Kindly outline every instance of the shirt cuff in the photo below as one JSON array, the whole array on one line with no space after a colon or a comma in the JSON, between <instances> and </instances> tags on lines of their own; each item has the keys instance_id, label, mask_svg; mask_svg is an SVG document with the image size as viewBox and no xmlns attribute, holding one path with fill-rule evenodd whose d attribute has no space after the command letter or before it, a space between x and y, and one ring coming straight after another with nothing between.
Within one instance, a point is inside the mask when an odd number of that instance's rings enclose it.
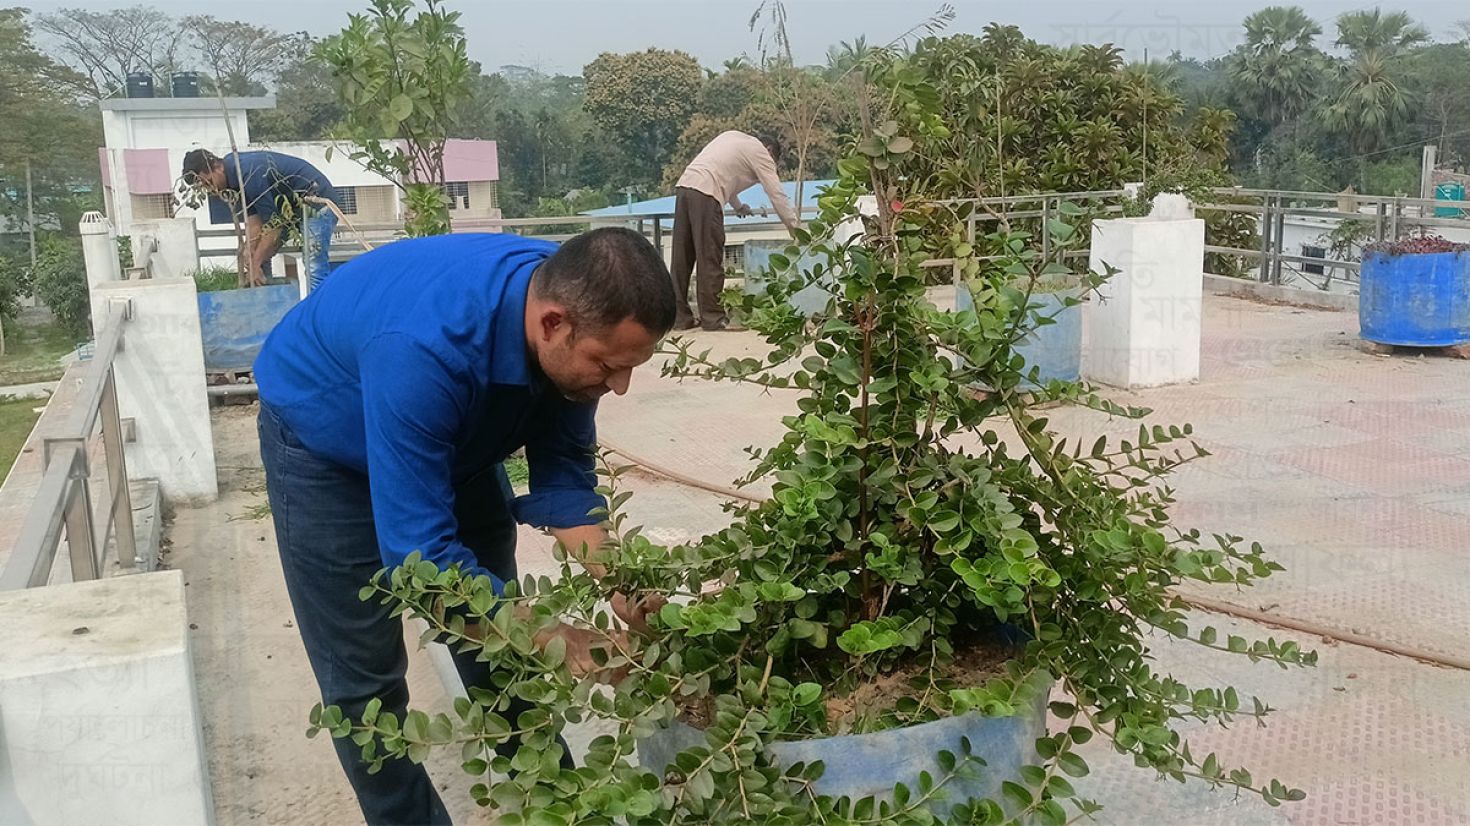
<instances>
[{"instance_id":1,"label":"shirt cuff","mask_svg":"<svg viewBox=\"0 0 1470 826\"><path fill-rule=\"evenodd\" d=\"M590 490L558 490L551 492L535 492L514 498L511 503L512 512L519 523L541 528L569 528L600 524L604 516L591 514L595 510L605 508L607 503L601 496Z\"/></svg>"}]
</instances>

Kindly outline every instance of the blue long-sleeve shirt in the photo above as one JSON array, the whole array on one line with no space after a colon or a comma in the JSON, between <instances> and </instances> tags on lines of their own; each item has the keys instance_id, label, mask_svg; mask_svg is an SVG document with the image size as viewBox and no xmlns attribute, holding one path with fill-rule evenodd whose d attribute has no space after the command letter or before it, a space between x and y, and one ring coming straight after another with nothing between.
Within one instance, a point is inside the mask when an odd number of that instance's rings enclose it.
<instances>
[{"instance_id":1,"label":"blue long-sleeve shirt","mask_svg":"<svg viewBox=\"0 0 1470 826\"><path fill-rule=\"evenodd\" d=\"M455 486L524 447L530 471L530 493L511 503L518 522L558 529L597 523L589 512L606 504L594 491L595 403L569 402L551 387L527 351L524 322L527 292L534 269L557 249L554 244L511 235L463 234L399 241L366 253L337 269L321 288L289 312L269 337L254 367L260 394L312 453L368 475L382 561L391 568L414 551L443 568L458 562L465 570L487 574L457 537Z\"/></svg>"}]
</instances>

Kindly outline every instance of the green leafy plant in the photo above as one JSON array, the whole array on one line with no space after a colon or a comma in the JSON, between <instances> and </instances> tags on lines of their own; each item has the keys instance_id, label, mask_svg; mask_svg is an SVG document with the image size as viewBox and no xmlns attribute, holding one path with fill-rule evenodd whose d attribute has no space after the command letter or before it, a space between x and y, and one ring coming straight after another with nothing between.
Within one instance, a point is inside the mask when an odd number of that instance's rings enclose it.
<instances>
[{"instance_id":1,"label":"green leafy plant","mask_svg":"<svg viewBox=\"0 0 1470 826\"><path fill-rule=\"evenodd\" d=\"M0 254L0 325L14 320L20 312L22 298L32 292L32 272L28 262L23 260L19 255Z\"/></svg>"},{"instance_id":2,"label":"green leafy plant","mask_svg":"<svg viewBox=\"0 0 1470 826\"><path fill-rule=\"evenodd\" d=\"M348 26L341 32L320 42L312 56L330 68L345 110L344 137L356 144L350 155L369 169L394 181L401 190L406 213L405 230L412 237L450 232L449 202L444 190L444 148L456 113L469 97L473 73L458 12L446 11L438 0L424 0L424 8L411 18L415 0L373 0L366 15L352 15Z\"/></svg>"},{"instance_id":3,"label":"green leafy plant","mask_svg":"<svg viewBox=\"0 0 1470 826\"><path fill-rule=\"evenodd\" d=\"M39 244L37 261L32 268L31 282L34 293L52 312L58 324L75 336L87 337L90 329L90 311L89 294L80 239L49 235L42 238Z\"/></svg>"},{"instance_id":4,"label":"green leafy plant","mask_svg":"<svg viewBox=\"0 0 1470 826\"><path fill-rule=\"evenodd\" d=\"M226 267L213 266L197 270L193 275L198 293L239 289L240 285L237 271Z\"/></svg>"},{"instance_id":5,"label":"green leafy plant","mask_svg":"<svg viewBox=\"0 0 1470 826\"><path fill-rule=\"evenodd\" d=\"M1056 403L1083 405L1107 415L1141 419L1148 411L1118 406L1075 382L1036 383L1014 346L1045 319L1030 299L1040 281L1067 277L1091 292L1106 276L1069 268L1066 254L1003 222L979 244L959 240L982 204L941 194L955 138L933 78L908 58L880 54L859 100L865 132L820 200L820 213L772 263L776 272L746 321L767 337L769 356L718 361L677 342L665 369L671 375L745 382L800 394L781 441L760 451L746 481L772 479L771 498L735 510L730 527L686 545L661 548L627 521L619 468L606 467L610 541L591 557L608 570L596 579L559 551L560 579L526 577L497 598L488 581L416 559L377 576L361 593L429 623L427 635L460 646L496 667L492 685L471 687L449 716L371 706L355 721L332 707L313 710L311 731L352 739L373 766L393 758L421 761L435 748L457 748L469 773L482 778L471 793L505 824L790 824L1063 823L1098 810L1069 781L1089 771L1077 748L1096 736L1163 776L1250 791L1272 804L1304 797L1301 791L1191 752L1176 724L1264 718L1271 709L1231 687L1191 687L1157 671L1147 648L1157 634L1288 667L1316 661L1294 643L1229 636L1191 622L1173 588L1186 581L1246 586L1278 569L1257 544L1174 526L1167 474L1208 454L1192 442L1190 426L1141 423L1135 438L1074 443L1054 432L1042 410ZM1024 714L1054 681L1062 689L1049 709L1058 721L1019 767L965 747L938 755L939 772L896 784L890 795L856 800L819 791L824 766L782 763L768 750L773 743L909 726L965 713L997 717ZM569 671L565 644L535 640L561 621L600 639L606 691ZM941 257L969 278L974 310L943 312L925 300L925 271ZM704 737L665 766L642 766L638 743L679 718L698 724ZM668 599L645 634L625 634L601 607L617 593L657 594ZM560 731L587 718L607 723L578 770L564 768ZM808 320L787 299L819 280L836 285L825 311ZM982 771L1010 772L995 800L950 795ZM1063 203L1053 231L1075 241L1085 210ZM1005 664L974 678L963 667L981 653ZM517 716L509 713L513 697L532 705Z\"/></svg>"}]
</instances>

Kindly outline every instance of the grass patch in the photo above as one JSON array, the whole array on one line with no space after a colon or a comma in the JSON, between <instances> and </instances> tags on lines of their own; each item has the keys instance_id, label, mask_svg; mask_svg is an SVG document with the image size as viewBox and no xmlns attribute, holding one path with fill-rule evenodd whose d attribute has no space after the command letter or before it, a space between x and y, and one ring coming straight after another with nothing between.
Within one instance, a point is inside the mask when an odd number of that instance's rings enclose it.
<instances>
[{"instance_id":1,"label":"grass patch","mask_svg":"<svg viewBox=\"0 0 1470 826\"><path fill-rule=\"evenodd\" d=\"M271 504L267 501L249 506L243 513L232 515L227 518L227 522L248 521L261 521L272 515Z\"/></svg>"},{"instance_id":2,"label":"grass patch","mask_svg":"<svg viewBox=\"0 0 1470 826\"><path fill-rule=\"evenodd\" d=\"M193 277L196 283L196 289L199 293L220 291L234 290L239 288L238 272L234 269L223 267L216 266L204 268L195 272Z\"/></svg>"},{"instance_id":3,"label":"grass patch","mask_svg":"<svg viewBox=\"0 0 1470 826\"><path fill-rule=\"evenodd\" d=\"M0 398L0 481L5 478L22 448L40 414L35 411L45 405L45 399L20 399Z\"/></svg>"},{"instance_id":4,"label":"grass patch","mask_svg":"<svg viewBox=\"0 0 1470 826\"><path fill-rule=\"evenodd\" d=\"M44 324L26 324L22 319L6 324L5 356L0 357L0 386L52 381L60 378L64 371L59 359L76 349L79 339L59 325L48 321Z\"/></svg>"},{"instance_id":5,"label":"grass patch","mask_svg":"<svg viewBox=\"0 0 1470 826\"><path fill-rule=\"evenodd\" d=\"M514 488L518 490L523 490L527 488L529 483L529 471L526 457L518 454L505 460L504 465L509 480Z\"/></svg>"}]
</instances>

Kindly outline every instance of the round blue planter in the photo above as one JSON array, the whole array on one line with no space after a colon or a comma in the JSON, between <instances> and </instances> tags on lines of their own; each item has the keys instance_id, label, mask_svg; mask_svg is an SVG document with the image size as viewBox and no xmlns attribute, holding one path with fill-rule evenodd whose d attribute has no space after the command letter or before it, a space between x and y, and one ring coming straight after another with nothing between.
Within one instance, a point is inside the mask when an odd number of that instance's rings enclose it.
<instances>
[{"instance_id":1,"label":"round blue planter","mask_svg":"<svg viewBox=\"0 0 1470 826\"><path fill-rule=\"evenodd\" d=\"M1024 358L1027 374L1033 367L1039 370L1039 380L1043 383L1053 380L1076 381L1080 379L1082 340L1082 305L1066 306L1063 301L1073 293L1036 293L1031 296L1030 303L1040 315L1053 318L1053 323L1039 327L1027 336L1014 350ZM973 308L973 300L969 288L960 284L956 289L956 311L964 311Z\"/></svg>"},{"instance_id":2,"label":"round blue planter","mask_svg":"<svg viewBox=\"0 0 1470 826\"><path fill-rule=\"evenodd\" d=\"M821 761L826 769L812 787L818 794L835 798L848 797L855 801L870 796L891 802L894 785L901 782L916 794L921 771L938 780L946 775L936 757L941 750L961 755L961 739L969 739L972 754L986 762L972 777L957 777L946 785L943 799L932 802L928 808L941 819L957 804L988 798L1002 804L1001 783L1016 778L1021 767L1040 763L1034 742L1046 734L1046 714L1051 677L1039 674L1030 684L1031 696L1013 717L986 717L976 712L904 728L869 733L776 743L769 746L768 754L778 766ZM638 741L639 765L656 772L665 772L681 751L708 745L703 732L679 721Z\"/></svg>"},{"instance_id":3,"label":"round blue planter","mask_svg":"<svg viewBox=\"0 0 1470 826\"><path fill-rule=\"evenodd\" d=\"M1361 268L1359 299L1360 334L1365 340L1390 345L1420 347L1444 347L1470 342L1470 252L1394 255L1374 251L1364 256Z\"/></svg>"}]
</instances>

